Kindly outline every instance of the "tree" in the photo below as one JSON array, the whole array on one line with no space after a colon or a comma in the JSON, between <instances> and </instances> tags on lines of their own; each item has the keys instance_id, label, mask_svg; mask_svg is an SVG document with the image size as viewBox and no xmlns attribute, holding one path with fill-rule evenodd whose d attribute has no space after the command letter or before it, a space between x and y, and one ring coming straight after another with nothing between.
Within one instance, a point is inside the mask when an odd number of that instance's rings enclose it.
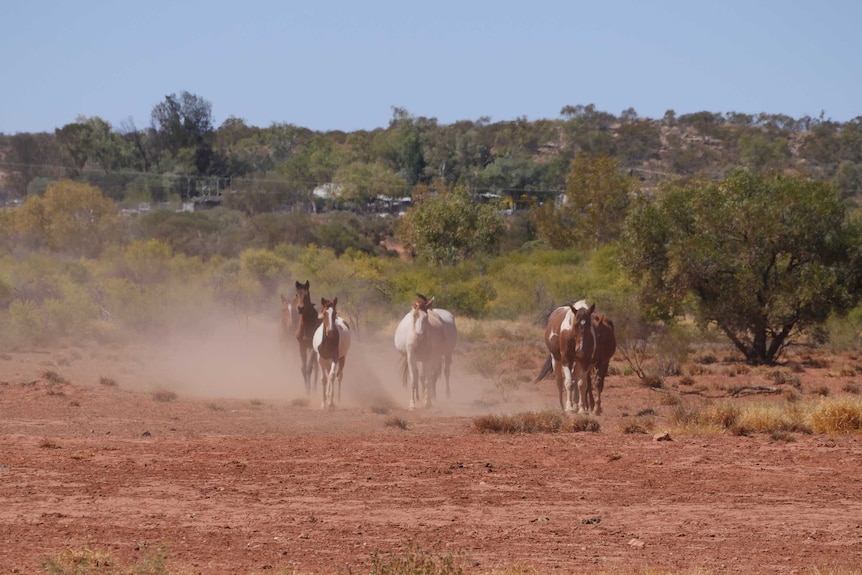
<instances>
[{"instance_id":1,"label":"tree","mask_svg":"<svg viewBox=\"0 0 862 575\"><path fill-rule=\"evenodd\" d=\"M361 209L365 208L379 195L390 197L403 197L407 191L407 183L398 175L379 163L373 163L353 162L342 166L334 174L333 181L339 185L340 189L338 200L355 206Z\"/></svg>"},{"instance_id":2,"label":"tree","mask_svg":"<svg viewBox=\"0 0 862 575\"><path fill-rule=\"evenodd\" d=\"M845 310L859 300L862 268L860 225L851 221L836 191L826 183L778 174L764 175L738 170L721 182L696 181L685 186L671 185L653 202L643 202L627 217L621 252L623 264L638 284L642 298L657 314L670 317L681 311L686 298L693 298L695 314L702 325L715 325L752 364L771 363L808 327L825 320L831 312Z\"/></svg>"},{"instance_id":3,"label":"tree","mask_svg":"<svg viewBox=\"0 0 862 575\"><path fill-rule=\"evenodd\" d=\"M105 197L99 189L93 186L66 180L49 184L44 197L30 196L22 207L17 217L17 230L23 241L33 247L39 247L42 243L51 250L79 257L97 257L103 248L119 238L120 220L117 208L113 201Z\"/></svg>"},{"instance_id":4,"label":"tree","mask_svg":"<svg viewBox=\"0 0 862 575\"><path fill-rule=\"evenodd\" d=\"M438 265L452 265L478 254L491 254L497 250L505 226L496 205L476 203L465 188L457 188L453 191L430 195L409 211L401 221L398 230L398 236L404 244L416 254Z\"/></svg>"},{"instance_id":5,"label":"tree","mask_svg":"<svg viewBox=\"0 0 862 575\"><path fill-rule=\"evenodd\" d=\"M576 222L572 232L581 245L593 249L618 238L621 232L628 208L630 196L634 190L634 180L621 172L619 164L615 159L603 154L595 155L581 152L572 162L569 170L566 190L567 202L566 207Z\"/></svg>"},{"instance_id":6,"label":"tree","mask_svg":"<svg viewBox=\"0 0 862 575\"><path fill-rule=\"evenodd\" d=\"M199 96L183 91L179 97L175 94L167 95L164 101L154 107L151 114L151 122L161 148L182 161L201 174L208 174L214 156L212 147L213 127L210 102Z\"/></svg>"}]
</instances>

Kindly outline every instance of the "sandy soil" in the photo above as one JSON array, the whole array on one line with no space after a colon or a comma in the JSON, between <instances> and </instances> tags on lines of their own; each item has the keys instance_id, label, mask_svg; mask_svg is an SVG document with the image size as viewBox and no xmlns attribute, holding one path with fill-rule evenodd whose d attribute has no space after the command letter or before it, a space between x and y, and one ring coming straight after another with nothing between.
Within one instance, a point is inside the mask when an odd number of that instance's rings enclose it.
<instances>
[{"instance_id":1,"label":"sandy soil","mask_svg":"<svg viewBox=\"0 0 862 575\"><path fill-rule=\"evenodd\" d=\"M804 573L813 568L858 568L862 559L862 436L795 435L792 441L777 441L765 435L694 434L672 431L670 441L655 441L653 434L625 434L621 429L639 410L654 409L659 431L672 408L633 377L609 376L599 433L506 435L478 434L472 427L476 415L557 408L552 382L526 383L502 401L491 382L475 376L455 357L451 400L442 396L432 409L409 411L395 371L396 356L389 341L357 341L348 360L341 404L335 411L321 411L319 396L304 397L294 346L285 347L273 325L250 329L229 328L192 339L177 337L154 343L4 350L0 354L0 573L39 573L45 559L69 548L105 551L127 566L156 551L166 554L168 567L176 573L255 573L263 570L308 573L364 572L374 553L399 553L414 548L459 558L467 572L484 573L519 566L545 573L633 572L642 569L708 573ZM855 377L836 375L834 366L800 372L803 395L827 385L834 396ZM543 356L522 371L536 374Z\"/></svg>"}]
</instances>

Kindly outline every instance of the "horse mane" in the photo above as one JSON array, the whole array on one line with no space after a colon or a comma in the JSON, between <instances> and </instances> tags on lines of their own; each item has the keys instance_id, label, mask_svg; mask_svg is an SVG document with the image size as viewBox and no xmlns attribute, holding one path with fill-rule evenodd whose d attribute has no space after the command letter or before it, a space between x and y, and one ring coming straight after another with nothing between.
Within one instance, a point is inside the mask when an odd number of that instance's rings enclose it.
<instances>
[{"instance_id":1,"label":"horse mane","mask_svg":"<svg viewBox=\"0 0 862 575\"><path fill-rule=\"evenodd\" d=\"M604 324L610 326L612 329L614 326L613 321L606 314L598 312L593 314L593 320L595 325L599 325Z\"/></svg>"}]
</instances>

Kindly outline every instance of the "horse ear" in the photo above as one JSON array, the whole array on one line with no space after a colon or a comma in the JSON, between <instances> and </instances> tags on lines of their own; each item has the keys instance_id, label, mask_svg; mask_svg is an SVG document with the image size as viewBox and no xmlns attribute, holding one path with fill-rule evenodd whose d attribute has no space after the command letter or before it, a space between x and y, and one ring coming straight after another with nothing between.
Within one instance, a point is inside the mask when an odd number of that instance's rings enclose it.
<instances>
[{"instance_id":1,"label":"horse ear","mask_svg":"<svg viewBox=\"0 0 862 575\"><path fill-rule=\"evenodd\" d=\"M433 306L434 300L435 299L433 295L427 302L426 306L428 307L426 308L430 308Z\"/></svg>"},{"instance_id":2,"label":"horse ear","mask_svg":"<svg viewBox=\"0 0 862 575\"><path fill-rule=\"evenodd\" d=\"M334 307L337 305L338 301L338 297L336 296L333 301L332 304L333 308Z\"/></svg>"},{"instance_id":3,"label":"horse ear","mask_svg":"<svg viewBox=\"0 0 862 575\"><path fill-rule=\"evenodd\" d=\"M321 297L321 306L325 307L325 305L326 301L325 298Z\"/></svg>"},{"instance_id":4,"label":"horse ear","mask_svg":"<svg viewBox=\"0 0 862 575\"><path fill-rule=\"evenodd\" d=\"M589 311L591 315L594 311L595 307L595 303L594 303L589 307Z\"/></svg>"},{"instance_id":5,"label":"horse ear","mask_svg":"<svg viewBox=\"0 0 862 575\"><path fill-rule=\"evenodd\" d=\"M304 285L304 289L308 290L310 287L310 280L307 280Z\"/></svg>"},{"instance_id":6,"label":"horse ear","mask_svg":"<svg viewBox=\"0 0 862 575\"><path fill-rule=\"evenodd\" d=\"M296 289L302 289L303 287L303 283L302 285L299 281L295 281L295 285Z\"/></svg>"}]
</instances>

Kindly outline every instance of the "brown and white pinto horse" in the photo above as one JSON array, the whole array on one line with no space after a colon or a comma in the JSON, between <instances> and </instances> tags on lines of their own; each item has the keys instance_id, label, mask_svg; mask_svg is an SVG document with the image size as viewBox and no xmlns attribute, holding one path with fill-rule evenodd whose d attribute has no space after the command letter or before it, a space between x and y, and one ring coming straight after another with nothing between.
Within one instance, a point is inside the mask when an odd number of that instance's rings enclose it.
<instances>
[{"instance_id":1,"label":"brown and white pinto horse","mask_svg":"<svg viewBox=\"0 0 862 575\"><path fill-rule=\"evenodd\" d=\"M343 372L346 358L350 345L351 336L349 326L337 313L336 309L338 298L331 300L321 298L321 311L319 315L321 322L314 334L313 347L317 353L322 377L323 399L322 408L335 408L335 391L334 387L337 380L338 388L337 396L340 403Z\"/></svg>"},{"instance_id":2,"label":"brown and white pinto horse","mask_svg":"<svg viewBox=\"0 0 862 575\"><path fill-rule=\"evenodd\" d=\"M453 314L446 309L433 309L434 298L427 299L423 294L417 294L417 299L413 302L411 311L404 316L397 327L394 337L395 348L402 354L401 363L402 383L410 388L409 408L414 409L419 401L426 407L430 407L432 400L436 399L436 384L442 372L445 376L447 398L451 394L449 385L451 361L457 338L457 331Z\"/></svg>"},{"instance_id":3,"label":"brown and white pinto horse","mask_svg":"<svg viewBox=\"0 0 862 575\"><path fill-rule=\"evenodd\" d=\"M590 369L594 354L596 338L592 318L593 306L587 306L584 300L556 308L548 318L544 340L550 355L534 383L540 381L553 369L558 389L560 405L566 412L574 411L576 405L578 413L586 413L589 408Z\"/></svg>"},{"instance_id":4,"label":"brown and white pinto horse","mask_svg":"<svg viewBox=\"0 0 862 575\"><path fill-rule=\"evenodd\" d=\"M294 333L299 345L299 352L302 364L301 369L307 394L311 393L312 388L316 388L318 364L316 352L313 346L313 339L315 332L320 324L320 319L310 296L310 282L307 281L303 284L297 281L295 285L296 291L292 304L293 311L290 310L291 302L282 296L283 309L282 316L283 326L285 322L285 311L293 315L290 319L295 320L296 326Z\"/></svg>"}]
</instances>

